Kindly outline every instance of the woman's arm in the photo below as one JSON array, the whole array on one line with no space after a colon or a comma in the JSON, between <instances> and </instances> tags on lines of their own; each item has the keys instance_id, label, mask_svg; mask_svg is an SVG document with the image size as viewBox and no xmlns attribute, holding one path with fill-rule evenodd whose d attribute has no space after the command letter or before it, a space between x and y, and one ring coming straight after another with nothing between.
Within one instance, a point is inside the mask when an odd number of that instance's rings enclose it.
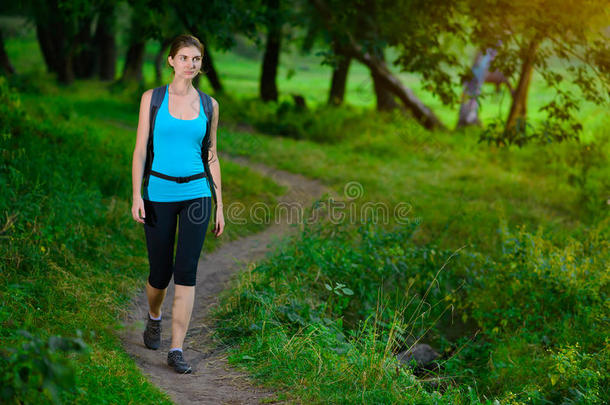
<instances>
[{"instance_id":1,"label":"woman's arm","mask_svg":"<svg viewBox=\"0 0 610 405\"><path fill-rule=\"evenodd\" d=\"M216 186L215 191L217 199L217 206L221 211L223 206L222 197L221 178L221 174L217 151L217 131L219 116L219 103L212 97L213 109L213 117L210 130L211 142L209 153L209 166L213 181Z\"/></svg>"},{"instance_id":2,"label":"woman's arm","mask_svg":"<svg viewBox=\"0 0 610 405\"><path fill-rule=\"evenodd\" d=\"M151 88L142 94L139 115L139 120L137 130L137 136L133 154L132 165L132 197L133 201L132 208L132 215L135 220L141 223L145 223L140 217L145 218L144 208L141 193L141 187L147 150L147 145L149 134L149 126L150 104L153 90Z\"/></svg>"},{"instance_id":3,"label":"woman's arm","mask_svg":"<svg viewBox=\"0 0 610 405\"><path fill-rule=\"evenodd\" d=\"M139 115L139 120L137 130L137 136L133 154L132 169L132 193L133 197L137 196L141 196L141 185L143 176L147 145L149 134L149 123L150 105L152 94L152 90L148 90L142 94Z\"/></svg>"}]
</instances>

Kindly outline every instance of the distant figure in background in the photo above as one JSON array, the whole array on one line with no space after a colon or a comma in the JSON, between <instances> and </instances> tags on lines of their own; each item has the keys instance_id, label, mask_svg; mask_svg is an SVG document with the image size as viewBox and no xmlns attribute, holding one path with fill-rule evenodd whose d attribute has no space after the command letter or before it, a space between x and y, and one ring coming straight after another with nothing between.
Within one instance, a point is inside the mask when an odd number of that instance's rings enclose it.
<instances>
[{"instance_id":1,"label":"distant figure in background","mask_svg":"<svg viewBox=\"0 0 610 405\"><path fill-rule=\"evenodd\" d=\"M489 69L491 63L497 54L496 49L488 48L485 53L478 52L471 69L472 73L472 78L464 83L464 88L457 126L458 128L471 125L481 125L478 115L479 104L478 101L484 83L491 83L496 85L496 91L499 92L501 84L505 83L512 95L513 91L512 87L503 73L497 70L490 72Z\"/></svg>"},{"instance_id":2,"label":"distant figure in background","mask_svg":"<svg viewBox=\"0 0 610 405\"><path fill-rule=\"evenodd\" d=\"M146 289L148 300L147 325L143 335L144 344L150 349L157 350L161 342L161 308L170 280L174 277L175 292L172 313L172 339L167 358L167 364L179 373L191 373L191 367L184 358L182 347L191 317L194 300L197 267L212 211L212 199L216 205L214 233L218 238L224 230L224 218L222 208L221 177L216 148L216 136L219 109L217 101L194 87L192 81L201 71L203 47L198 39L190 35L180 35L172 42L167 60L174 73L173 82L161 87L148 90L142 95L132 169L133 193L132 215L135 221L144 224L150 268ZM174 243L177 223L179 223L177 247L174 264Z\"/></svg>"}]
</instances>

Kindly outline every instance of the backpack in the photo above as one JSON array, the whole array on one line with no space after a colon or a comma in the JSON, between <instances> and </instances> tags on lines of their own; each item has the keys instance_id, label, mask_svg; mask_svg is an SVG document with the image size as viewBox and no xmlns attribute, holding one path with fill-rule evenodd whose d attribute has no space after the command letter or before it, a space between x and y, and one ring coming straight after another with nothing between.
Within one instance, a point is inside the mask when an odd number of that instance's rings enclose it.
<instances>
[{"instance_id":1,"label":"backpack","mask_svg":"<svg viewBox=\"0 0 610 405\"><path fill-rule=\"evenodd\" d=\"M147 151L144 169L143 180L144 187L148 186L149 179L152 168L152 163L154 158L153 137L156 115L161 105L165 95L166 90L166 86L154 88L150 105L149 134L147 145ZM201 154L204 168L215 206L217 202L215 190L216 186L211 175L208 162L209 150L211 143L211 124L213 116L213 106L211 97L197 88L201 99L205 114L207 118L206 127L206 131L202 143Z\"/></svg>"}]
</instances>

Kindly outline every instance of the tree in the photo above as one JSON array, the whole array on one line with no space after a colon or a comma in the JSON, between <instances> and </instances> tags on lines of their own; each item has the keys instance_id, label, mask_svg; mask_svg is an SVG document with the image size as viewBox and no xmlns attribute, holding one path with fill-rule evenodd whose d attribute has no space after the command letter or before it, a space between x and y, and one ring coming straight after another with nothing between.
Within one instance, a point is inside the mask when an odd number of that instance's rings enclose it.
<instances>
[{"instance_id":1,"label":"tree","mask_svg":"<svg viewBox=\"0 0 610 405\"><path fill-rule=\"evenodd\" d=\"M98 50L94 43L94 39L91 30L96 14L82 15L76 20L76 34L74 37L74 45L72 61L74 73L77 78L92 78L99 66L96 66L96 62L99 62L99 58L95 58Z\"/></svg>"},{"instance_id":2,"label":"tree","mask_svg":"<svg viewBox=\"0 0 610 405\"><path fill-rule=\"evenodd\" d=\"M160 47L158 52L155 57L154 65L155 69L155 77L156 83L161 83L162 79L162 67L166 60L167 49L173 40L174 36L162 38L160 41Z\"/></svg>"},{"instance_id":3,"label":"tree","mask_svg":"<svg viewBox=\"0 0 610 405\"><path fill-rule=\"evenodd\" d=\"M112 22L112 14L118 0L69 1L63 0L25 0L21 12L25 11L26 16L35 22L38 40L48 71L56 74L60 83L70 84L76 78L91 78L98 72L107 78L108 72L107 66L116 64L116 52L111 52L114 45L114 30ZM93 34L94 27L96 32Z\"/></svg>"},{"instance_id":4,"label":"tree","mask_svg":"<svg viewBox=\"0 0 610 405\"><path fill-rule=\"evenodd\" d=\"M222 90L222 84L213 62L211 48L224 49L229 49L235 44L234 33L241 32L249 38L254 39L257 44L261 43L256 36L256 29L260 21L260 16L256 10L260 9L260 0L232 0L205 3L205 7L194 7L189 3L182 1L168 0L173 9L188 31L200 39L204 45L203 65L202 69L205 73L213 89L218 92Z\"/></svg>"},{"instance_id":5,"label":"tree","mask_svg":"<svg viewBox=\"0 0 610 405\"><path fill-rule=\"evenodd\" d=\"M145 46L147 41L152 38L158 38L162 36L161 32L162 22L166 17L164 15L163 4L154 2L151 0L130 0L130 24L128 34L128 46L122 76L119 82L141 82L143 79L143 70Z\"/></svg>"},{"instance_id":6,"label":"tree","mask_svg":"<svg viewBox=\"0 0 610 405\"><path fill-rule=\"evenodd\" d=\"M265 102L270 101L277 101L278 97L278 93L276 79L280 55L283 21L281 13L279 0L266 0L265 23L267 30L267 34L266 43L261 72L260 86L259 87L261 99Z\"/></svg>"},{"instance_id":7,"label":"tree","mask_svg":"<svg viewBox=\"0 0 610 405\"><path fill-rule=\"evenodd\" d=\"M32 0L29 4L29 11L35 22L36 26L36 33L43 57L47 66L48 71L57 74L58 81L65 84L71 83L74 79L73 57L76 31L74 21L74 17L78 14L74 8L66 10L60 10L60 0L51 0L47 1L39 0Z\"/></svg>"},{"instance_id":8,"label":"tree","mask_svg":"<svg viewBox=\"0 0 610 405\"><path fill-rule=\"evenodd\" d=\"M98 58L95 63L98 68L99 79L107 81L115 79L116 72L117 50L115 36L116 23L115 10L115 5L110 2L100 7L96 29L94 37L94 42L98 51L94 54Z\"/></svg>"},{"instance_id":9,"label":"tree","mask_svg":"<svg viewBox=\"0 0 610 405\"><path fill-rule=\"evenodd\" d=\"M336 40L330 40L330 45L332 52L327 54L325 59L322 64L326 64L332 67L332 73L330 86L327 103L329 105L338 106L342 104L344 99L349 69L352 59ZM310 54L315 43L320 39L325 40L323 36L326 32L323 23L312 13L304 6L302 13L297 18L305 28L306 32L301 42L300 52L304 54Z\"/></svg>"},{"instance_id":10,"label":"tree","mask_svg":"<svg viewBox=\"0 0 610 405\"><path fill-rule=\"evenodd\" d=\"M399 107L394 98L394 95L392 91L386 84L386 83L380 75L373 70L372 69L370 73L373 80L373 84L374 90L376 96L377 104L377 110L382 111L388 111ZM376 57L381 63L385 64L385 57L382 49L376 56Z\"/></svg>"},{"instance_id":11,"label":"tree","mask_svg":"<svg viewBox=\"0 0 610 405\"><path fill-rule=\"evenodd\" d=\"M452 21L454 2L437 0L427 1L354 0L350 1L328 0L310 0L333 41L337 41L347 54L365 64L377 80L379 86L385 88L397 97L419 122L427 128L440 128L445 127L435 114L416 97L413 91L405 87L396 76L391 73L383 59L379 57L386 46L395 46L402 52L394 64L401 64L402 70L423 73L424 81L441 95L442 101L449 102L453 100L449 76L441 67L442 63L458 64L457 58L445 53L438 35L439 31L444 30L458 34L460 25Z\"/></svg>"},{"instance_id":12,"label":"tree","mask_svg":"<svg viewBox=\"0 0 610 405\"><path fill-rule=\"evenodd\" d=\"M495 133L488 132L484 138L502 145L513 143L520 145L534 138L546 141L559 141L570 138L576 138L582 127L574 115L579 109L578 97L566 82L575 84L584 98L597 103L607 103L610 92L610 53L608 27L610 23L610 9L606 0L587 0L576 2L569 0L495 0L491 1L469 0L466 14L473 20L473 28L470 38L481 49L491 46L496 47L498 54L492 65L502 71L518 77L518 83L514 92L510 111L503 126ZM539 72L547 85L554 90L555 98L541 109L548 114L543 124L536 130L527 121L527 97L534 70ZM565 62L566 68L559 64Z\"/></svg>"},{"instance_id":13,"label":"tree","mask_svg":"<svg viewBox=\"0 0 610 405\"><path fill-rule=\"evenodd\" d=\"M0 74L4 75L8 75L15 74L15 70L11 63L7 53L6 53L3 34L2 29L0 29Z\"/></svg>"},{"instance_id":14,"label":"tree","mask_svg":"<svg viewBox=\"0 0 610 405\"><path fill-rule=\"evenodd\" d=\"M344 98L348 72L352 59L338 44L334 43L334 47L333 52L336 56L336 60L333 64L333 70L330 89L328 99L328 104L337 106L342 104Z\"/></svg>"}]
</instances>

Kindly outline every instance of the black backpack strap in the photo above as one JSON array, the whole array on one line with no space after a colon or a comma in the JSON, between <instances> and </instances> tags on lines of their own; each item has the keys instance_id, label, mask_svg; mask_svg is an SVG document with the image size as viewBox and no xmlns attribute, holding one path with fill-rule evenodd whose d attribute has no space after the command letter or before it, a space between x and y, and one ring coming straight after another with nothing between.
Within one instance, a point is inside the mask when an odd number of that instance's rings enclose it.
<instances>
[{"instance_id":1,"label":"black backpack strap","mask_svg":"<svg viewBox=\"0 0 610 405\"><path fill-rule=\"evenodd\" d=\"M212 100L210 96L198 89L197 90L199 93L207 120L206 125L206 130L202 144L202 157L204 168L206 172L215 206L217 203L216 190L216 186L213 180L209 166L209 149L211 146L211 126L214 113Z\"/></svg>"},{"instance_id":2,"label":"black backpack strap","mask_svg":"<svg viewBox=\"0 0 610 405\"><path fill-rule=\"evenodd\" d=\"M152 164L154 157L153 138L156 116L165 96L166 86L162 86L154 89L153 92L150 105L149 126L149 133L147 145L147 154L144 168L143 183L144 187L147 187L150 175L150 171L152 170Z\"/></svg>"},{"instance_id":3,"label":"black backpack strap","mask_svg":"<svg viewBox=\"0 0 610 405\"><path fill-rule=\"evenodd\" d=\"M213 107L212 98L208 95L202 91L198 90L202 99L202 102L204 107L204 111L209 123L211 124L213 117Z\"/></svg>"}]
</instances>

